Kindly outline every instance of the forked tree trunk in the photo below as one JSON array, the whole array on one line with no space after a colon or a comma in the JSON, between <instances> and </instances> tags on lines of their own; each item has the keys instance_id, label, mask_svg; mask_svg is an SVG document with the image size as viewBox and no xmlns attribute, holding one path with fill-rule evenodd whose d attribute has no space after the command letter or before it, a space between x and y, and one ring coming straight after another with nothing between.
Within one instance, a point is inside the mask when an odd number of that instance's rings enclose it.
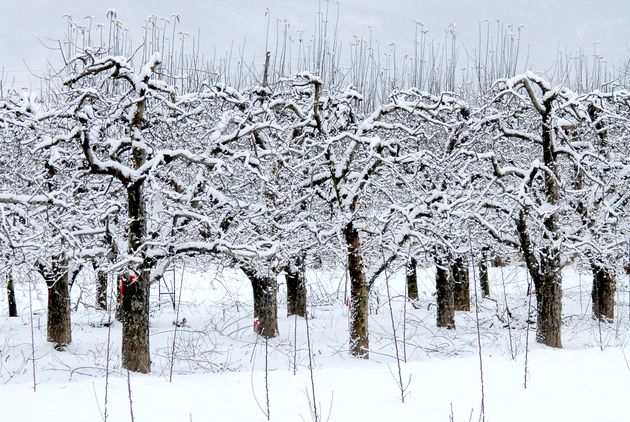
<instances>
[{"instance_id":1,"label":"forked tree trunk","mask_svg":"<svg viewBox=\"0 0 630 422\"><path fill-rule=\"evenodd\" d=\"M436 289L437 311L437 327L441 327L449 329L455 329L454 309L453 280L449 270L448 265L436 259Z\"/></svg>"},{"instance_id":2,"label":"forked tree trunk","mask_svg":"<svg viewBox=\"0 0 630 422\"><path fill-rule=\"evenodd\" d=\"M592 262L591 266L593 274L592 303L593 317L605 322L612 322L614 319L614 299L616 288L615 280L609 269L602 265L596 262Z\"/></svg>"},{"instance_id":3,"label":"forked tree trunk","mask_svg":"<svg viewBox=\"0 0 630 422\"><path fill-rule=\"evenodd\" d=\"M254 269L241 267L242 271L246 274L252 285L254 304L254 312L255 328L260 335L267 338L274 338L278 333L277 304L277 281L275 276L267 276L259 274Z\"/></svg>"},{"instance_id":4,"label":"forked tree trunk","mask_svg":"<svg viewBox=\"0 0 630 422\"><path fill-rule=\"evenodd\" d=\"M107 294L108 280L107 273L99 268L96 272L96 280L97 284L96 293L96 308L102 310L107 310Z\"/></svg>"},{"instance_id":5,"label":"forked tree trunk","mask_svg":"<svg viewBox=\"0 0 630 422\"><path fill-rule=\"evenodd\" d=\"M406 264L406 278L407 292L407 296L409 300L418 300L419 296L418 294L417 275L417 262L414 257L410 257Z\"/></svg>"},{"instance_id":6,"label":"forked tree trunk","mask_svg":"<svg viewBox=\"0 0 630 422\"><path fill-rule=\"evenodd\" d=\"M38 265L38 270L45 280L47 285L48 295L47 336L48 341L54 343L56 348L61 349L72 342L71 331L71 316L68 273L68 263L66 259L60 256L56 256L51 259L51 266L47 267L40 263Z\"/></svg>"},{"instance_id":7,"label":"forked tree trunk","mask_svg":"<svg viewBox=\"0 0 630 422\"><path fill-rule=\"evenodd\" d=\"M149 334L149 293L150 271L148 262L144 261L137 268L135 281L129 276L123 278L123 291L121 303L122 323L122 366L132 372L149 373L151 369ZM146 236L146 206L142 188L142 180L127 186L127 197L129 224L128 233L128 250L131 255L136 255L141 248ZM138 163L142 162L142 157L133 157ZM138 150L135 154L141 155L143 153Z\"/></svg>"},{"instance_id":8,"label":"forked tree trunk","mask_svg":"<svg viewBox=\"0 0 630 422\"><path fill-rule=\"evenodd\" d=\"M537 324L536 341L551 347L561 348L562 286L560 259L560 252L557 248L548 246L542 248L538 259L534 253L527 227L525 212L521 209L517 223L517 229L520 240L520 245L526 265L534 283L537 305Z\"/></svg>"},{"instance_id":9,"label":"forked tree trunk","mask_svg":"<svg viewBox=\"0 0 630 422\"><path fill-rule=\"evenodd\" d=\"M559 213L554 211L544 218L543 222L545 230L543 237L543 245L540 249L540 271L539 276L534 278L538 308L537 331L537 341L551 347L561 348L562 294L562 281L559 242ZM555 147L553 141L552 128L551 105L546 103L545 111L541 113L542 119L543 160L546 166L551 170L544 173L546 203L553 206L559 202L559 189L558 185L559 175L557 168Z\"/></svg>"},{"instance_id":10,"label":"forked tree trunk","mask_svg":"<svg viewBox=\"0 0 630 422\"><path fill-rule=\"evenodd\" d=\"M304 256L299 256L292 265L288 265L286 269L287 297L287 316L296 315L302 317L306 316L307 309L306 296L306 286L305 269Z\"/></svg>"},{"instance_id":11,"label":"forked tree trunk","mask_svg":"<svg viewBox=\"0 0 630 422\"><path fill-rule=\"evenodd\" d=\"M354 356L367 359L369 358L368 304L368 286L362 264L362 259L359 233L350 221L344 229L344 235L347 246L347 254L348 268L351 290L351 307L350 338L350 353Z\"/></svg>"},{"instance_id":12,"label":"forked tree trunk","mask_svg":"<svg viewBox=\"0 0 630 422\"><path fill-rule=\"evenodd\" d=\"M453 262L452 267L453 287L454 309L460 311L470 311L470 292L469 275L467 261L462 257L457 257Z\"/></svg>"},{"instance_id":13,"label":"forked tree trunk","mask_svg":"<svg viewBox=\"0 0 630 422\"><path fill-rule=\"evenodd\" d=\"M526 215L526 208L522 208L519 213L517 224L517 231L519 235L521 251L530 274L534 283L537 303L537 327L536 338L537 342L556 348L562 348L561 333L562 311L562 283L559 242L559 213L554 211L545 216L543 221L544 229L542 242L534 247L531 242ZM543 160L549 171L544 172L544 189L546 204L555 207L559 200L559 174L557 168L555 147L553 140L553 127L551 113L551 102L545 101L544 108L541 112L542 122L542 134Z\"/></svg>"},{"instance_id":14,"label":"forked tree trunk","mask_svg":"<svg viewBox=\"0 0 630 422\"><path fill-rule=\"evenodd\" d=\"M17 306L16 302L14 285L12 275L9 273L7 281L7 293L8 305L9 317L17 317Z\"/></svg>"}]
</instances>

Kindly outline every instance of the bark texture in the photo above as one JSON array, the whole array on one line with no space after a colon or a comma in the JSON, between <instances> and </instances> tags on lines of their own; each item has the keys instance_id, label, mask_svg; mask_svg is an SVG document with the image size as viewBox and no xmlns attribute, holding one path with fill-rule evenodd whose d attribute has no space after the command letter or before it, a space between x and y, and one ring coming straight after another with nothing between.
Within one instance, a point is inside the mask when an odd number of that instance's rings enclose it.
<instances>
[{"instance_id":1,"label":"bark texture","mask_svg":"<svg viewBox=\"0 0 630 422\"><path fill-rule=\"evenodd\" d=\"M534 278L538 310L537 321L537 333L536 338L538 342L553 347L562 348L561 335L562 295L559 251L554 248L549 248L546 255L541 256L541 272L538 278Z\"/></svg>"},{"instance_id":2,"label":"bark texture","mask_svg":"<svg viewBox=\"0 0 630 422\"><path fill-rule=\"evenodd\" d=\"M464 311L470 311L470 288L468 266L467 262L464 257L458 257L454 259L452 266L453 287L454 307L455 310Z\"/></svg>"},{"instance_id":3,"label":"bark texture","mask_svg":"<svg viewBox=\"0 0 630 422\"><path fill-rule=\"evenodd\" d=\"M46 282L48 292L47 335L47 340L55 344L57 348L62 348L71 343L72 339L71 334L71 317L69 287L69 281L68 262L64 257L56 256L51 259L49 266L38 262L38 270Z\"/></svg>"},{"instance_id":4,"label":"bark texture","mask_svg":"<svg viewBox=\"0 0 630 422\"><path fill-rule=\"evenodd\" d=\"M14 285L12 275L9 273L7 281L7 293L8 305L9 317L17 317L17 306L16 302Z\"/></svg>"},{"instance_id":5,"label":"bark texture","mask_svg":"<svg viewBox=\"0 0 630 422\"><path fill-rule=\"evenodd\" d=\"M305 317L307 312L306 291L305 265L303 256L297 258L294 263L294 265L289 265L286 269L287 297L287 316L296 315L301 317Z\"/></svg>"},{"instance_id":6,"label":"bark texture","mask_svg":"<svg viewBox=\"0 0 630 422\"><path fill-rule=\"evenodd\" d=\"M551 246L542 247L539 258L534 254L527 228L525 213L521 210L517 227L519 233L521 249L529 272L534 283L537 305L537 324L536 341L551 347L562 348L561 336L562 296L560 265L560 253L558 248Z\"/></svg>"},{"instance_id":7,"label":"bark texture","mask_svg":"<svg viewBox=\"0 0 630 422\"><path fill-rule=\"evenodd\" d=\"M437 311L437 327L441 327L449 329L455 329L454 309L453 280L449 270L449 266L445 262L438 260L436 263L436 289Z\"/></svg>"},{"instance_id":8,"label":"bark texture","mask_svg":"<svg viewBox=\"0 0 630 422\"><path fill-rule=\"evenodd\" d=\"M259 322L254 327L260 335L267 338L274 338L278 333L277 304L277 281L275 275L262 275L258 273L254 269L241 267L242 271L246 274L252 285L254 300L254 319Z\"/></svg>"},{"instance_id":9,"label":"bark texture","mask_svg":"<svg viewBox=\"0 0 630 422\"><path fill-rule=\"evenodd\" d=\"M350 351L353 356L368 359L369 355L368 306L368 295L369 291L362 263L362 259L359 234L352 222L348 222L344 229L344 235L347 246L347 255L348 267L351 289L351 306L350 339Z\"/></svg>"},{"instance_id":10,"label":"bark texture","mask_svg":"<svg viewBox=\"0 0 630 422\"><path fill-rule=\"evenodd\" d=\"M544 245L541 249L540 264L540 274L534 280L538 305L537 341L546 345L553 347L561 348L562 286L559 240L559 212L553 211L544 220L545 232L543 236ZM553 173L545 172L544 177L546 202L553 207L559 202L559 189L558 185L559 177L556 159L556 153L554 144L551 111L551 100L545 99L545 110L542 114L543 161Z\"/></svg>"},{"instance_id":11,"label":"bark texture","mask_svg":"<svg viewBox=\"0 0 630 422\"><path fill-rule=\"evenodd\" d=\"M614 298L616 289L616 285L614 277L609 269L598 263L592 261L591 265L593 274L592 301L592 305L593 317L605 322L612 322L614 318Z\"/></svg>"},{"instance_id":12,"label":"bark texture","mask_svg":"<svg viewBox=\"0 0 630 422\"><path fill-rule=\"evenodd\" d=\"M495 255L493 259L492 260L492 266L498 268L504 267L507 266L507 262L505 258L499 255Z\"/></svg>"},{"instance_id":13,"label":"bark texture","mask_svg":"<svg viewBox=\"0 0 630 422\"><path fill-rule=\"evenodd\" d=\"M99 268L96 272L97 285L96 292L96 305L97 309L106 310L107 308L107 294L108 280L107 273Z\"/></svg>"},{"instance_id":14,"label":"bark texture","mask_svg":"<svg viewBox=\"0 0 630 422\"><path fill-rule=\"evenodd\" d=\"M149 273L147 270L135 276L127 275L123 278L123 291L121 304L122 318L122 361L123 367L130 371L144 373L149 373L151 368L149 345L148 291Z\"/></svg>"},{"instance_id":15,"label":"bark texture","mask_svg":"<svg viewBox=\"0 0 630 422\"><path fill-rule=\"evenodd\" d=\"M407 295L408 299L413 300L418 300L419 296L418 296L417 273L417 262L415 258L411 257L406 264L406 275Z\"/></svg>"},{"instance_id":16,"label":"bark texture","mask_svg":"<svg viewBox=\"0 0 630 422\"><path fill-rule=\"evenodd\" d=\"M546 87L538 85L543 92L542 100L537 99L533 90L529 89L527 91L541 117L541 130L543 162L547 168L543 175L544 187L544 203L551 211L543 217L544 230L541 238L536 245L532 244L527 218L529 210L528 206L523 206L520 211L516 226L520 242L520 249L536 289L537 311L537 324L536 341L551 347L561 348L562 296L562 282L560 256L559 214L557 205L559 201L559 185L560 177L557 164L557 156L554 143L554 128L552 112L556 94L548 91Z\"/></svg>"},{"instance_id":17,"label":"bark texture","mask_svg":"<svg viewBox=\"0 0 630 422\"><path fill-rule=\"evenodd\" d=\"M151 369L149 334L149 297L150 267L147 261L143 260L137 267L135 279L127 274L123 279L123 291L121 303L122 323L122 364L124 368L134 372L149 373ZM146 235L146 206L142 186L142 180L128 185L127 190L127 198L129 225L128 230L128 250L131 255L136 255L143 245ZM139 166L144 160L142 152L138 151L134 153L134 166Z\"/></svg>"}]
</instances>

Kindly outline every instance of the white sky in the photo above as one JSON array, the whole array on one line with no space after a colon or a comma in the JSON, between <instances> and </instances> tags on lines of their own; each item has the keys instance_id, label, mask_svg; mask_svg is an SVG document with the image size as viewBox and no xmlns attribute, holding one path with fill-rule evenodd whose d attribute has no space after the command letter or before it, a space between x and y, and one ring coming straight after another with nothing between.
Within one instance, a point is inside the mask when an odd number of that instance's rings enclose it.
<instances>
[{"instance_id":1,"label":"white sky","mask_svg":"<svg viewBox=\"0 0 630 422\"><path fill-rule=\"evenodd\" d=\"M341 36L349 42L355 34L367 38L371 26L375 38L383 45L396 42L400 49L413 48L414 19L424 23L430 31L430 36L441 39L450 22L457 24L458 41L474 48L479 22L488 18L493 24L498 18L505 24L525 25L522 49L530 48L530 54L539 69L548 66L555 56L557 48L574 50L581 46L592 52L594 42L598 42L598 50L612 63L619 64L630 56L630 0L391 0L340 0L341 14ZM108 8L117 8L119 19L132 28L140 28L145 18L151 14L168 18L173 12L182 15L181 28L193 34L200 30L203 50L209 55L216 45L218 53L226 51L233 40L238 46L246 36L250 49L263 51L266 21L265 10L270 9L273 23L276 18L289 20L293 29L303 28L307 34L311 34L316 16L318 0L0 0L0 67L5 69L5 82L15 81L15 86L34 81L26 70L26 66L36 71L43 69L47 58L53 55L38 40L60 39L65 29L64 14L71 14L77 21L90 14L103 22ZM336 12L336 0L330 0L331 19Z\"/></svg>"}]
</instances>

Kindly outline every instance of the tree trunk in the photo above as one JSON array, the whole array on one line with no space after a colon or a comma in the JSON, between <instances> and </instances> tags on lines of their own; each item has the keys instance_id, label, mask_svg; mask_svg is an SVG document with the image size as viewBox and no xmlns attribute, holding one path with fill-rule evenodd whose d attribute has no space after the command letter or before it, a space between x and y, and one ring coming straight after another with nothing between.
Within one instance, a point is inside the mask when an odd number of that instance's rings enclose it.
<instances>
[{"instance_id":1,"label":"tree trunk","mask_svg":"<svg viewBox=\"0 0 630 422\"><path fill-rule=\"evenodd\" d=\"M266 338L273 338L278 334L277 289L277 281L275 277L264 277L265 288L263 289L262 302L261 300L262 311L259 315L259 319L260 323L259 327L259 331L262 336Z\"/></svg>"},{"instance_id":2,"label":"tree trunk","mask_svg":"<svg viewBox=\"0 0 630 422\"><path fill-rule=\"evenodd\" d=\"M470 296L469 275L467 261L462 257L456 257L452 265L453 290L454 302L454 309L461 311L470 311Z\"/></svg>"},{"instance_id":3,"label":"tree trunk","mask_svg":"<svg viewBox=\"0 0 630 422\"><path fill-rule=\"evenodd\" d=\"M97 283L96 294L96 308L102 310L107 310L107 294L108 280L107 273L101 269L97 269L96 274Z\"/></svg>"},{"instance_id":4,"label":"tree trunk","mask_svg":"<svg viewBox=\"0 0 630 422\"><path fill-rule=\"evenodd\" d=\"M149 293L150 269L147 262L143 261L137 268L135 281L130 275L123 279L123 291L121 304L122 312L122 364L124 368L134 372L149 373L151 368L149 334ZM128 233L128 250L130 255L138 255L146 236L146 205L142 190L142 180L127 186L127 197L129 224Z\"/></svg>"},{"instance_id":5,"label":"tree trunk","mask_svg":"<svg viewBox=\"0 0 630 422\"><path fill-rule=\"evenodd\" d=\"M559 213L555 210L543 219L545 230L543 237L543 244L540 257L540 277L534 278L538 308L537 331L537 341L551 347L561 348L562 286L562 281L560 261L559 236ZM551 170L552 174L548 171L544 173L546 203L554 207L559 201L559 189L558 185L559 175L557 168L555 147L553 141L551 117L551 106L547 105L542 116L543 159L546 166Z\"/></svg>"},{"instance_id":6,"label":"tree trunk","mask_svg":"<svg viewBox=\"0 0 630 422\"><path fill-rule=\"evenodd\" d=\"M133 372L150 373L149 327L148 308L147 310L148 298L148 291L147 286L149 282L149 272L145 271L138 274L128 274L123 277L123 290L121 306L122 312L122 336L123 340L122 349L122 361L123 367Z\"/></svg>"},{"instance_id":7,"label":"tree trunk","mask_svg":"<svg viewBox=\"0 0 630 422\"><path fill-rule=\"evenodd\" d=\"M609 269L596 262L592 262L591 266L593 274L592 303L593 317L604 322L612 322L614 318L614 299L616 288L615 280Z\"/></svg>"},{"instance_id":8,"label":"tree trunk","mask_svg":"<svg viewBox=\"0 0 630 422\"><path fill-rule=\"evenodd\" d=\"M368 286L362 264L362 259L359 233L354 227L352 222L349 222L344 229L344 234L347 246L347 251L348 269L351 287L351 310L350 343L350 351L352 355L367 359L369 358L368 304Z\"/></svg>"},{"instance_id":9,"label":"tree trunk","mask_svg":"<svg viewBox=\"0 0 630 422\"><path fill-rule=\"evenodd\" d=\"M275 337L278 333L277 304L277 281L275 276L266 276L258 274L254 269L241 267L242 271L246 274L252 285L254 301L254 320L256 321L254 327L258 333L264 337L269 338Z\"/></svg>"},{"instance_id":10,"label":"tree trunk","mask_svg":"<svg viewBox=\"0 0 630 422\"><path fill-rule=\"evenodd\" d=\"M116 287L116 295L117 299L116 301L115 318L117 322L123 323L123 315L122 296L124 285L124 278L125 280L124 274L116 273L115 279Z\"/></svg>"},{"instance_id":11,"label":"tree trunk","mask_svg":"<svg viewBox=\"0 0 630 422\"><path fill-rule=\"evenodd\" d=\"M13 280L11 273L9 272L7 282L7 291L8 305L9 317L17 317L17 306L16 302L14 285Z\"/></svg>"},{"instance_id":12,"label":"tree trunk","mask_svg":"<svg viewBox=\"0 0 630 422\"><path fill-rule=\"evenodd\" d=\"M68 263L66 259L59 256L51 258L51 266L47 268L42 265L40 267L40 272L43 276L47 284L48 292L47 338L48 341L55 343L55 347L61 349L65 346L71 343L71 319L70 300L68 280Z\"/></svg>"},{"instance_id":13,"label":"tree trunk","mask_svg":"<svg viewBox=\"0 0 630 422\"><path fill-rule=\"evenodd\" d=\"M536 257L529 235L525 211L521 209L517 223L517 231L519 235L521 249L526 265L534 283L537 305L537 329L536 338L537 342L553 347L562 348L561 337L562 291L561 284L560 253L558 249L552 246L543 247L540 253L540 258Z\"/></svg>"},{"instance_id":14,"label":"tree trunk","mask_svg":"<svg viewBox=\"0 0 630 422\"><path fill-rule=\"evenodd\" d=\"M418 300L419 296L418 294L417 275L417 262L414 257L410 257L406 264L406 276L407 292L407 296L409 300Z\"/></svg>"},{"instance_id":15,"label":"tree trunk","mask_svg":"<svg viewBox=\"0 0 630 422\"><path fill-rule=\"evenodd\" d=\"M301 317L305 317L307 312L306 293L305 265L303 255L295 260L294 265L288 265L286 269L287 295L287 316L296 315Z\"/></svg>"},{"instance_id":16,"label":"tree trunk","mask_svg":"<svg viewBox=\"0 0 630 422\"><path fill-rule=\"evenodd\" d=\"M449 270L448 265L444 265L441 261L436 260L436 288L437 310L437 327L443 327L449 329L455 329L454 310L453 280Z\"/></svg>"},{"instance_id":17,"label":"tree trunk","mask_svg":"<svg viewBox=\"0 0 630 422\"><path fill-rule=\"evenodd\" d=\"M551 347L562 348L561 336L562 304L562 282L559 258L559 251L555 248L545 248L542 252L539 277L533 278L536 290L537 308L537 327L536 340L541 343Z\"/></svg>"},{"instance_id":18,"label":"tree trunk","mask_svg":"<svg viewBox=\"0 0 630 422\"><path fill-rule=\"evenodd\" d=\"M488 258L486 253L482 253L481 259L478 264L479 270L480 285L482 293L482 297L489 297L490 295L489 277L488 262Z\"/></svg>"}]
</instances>

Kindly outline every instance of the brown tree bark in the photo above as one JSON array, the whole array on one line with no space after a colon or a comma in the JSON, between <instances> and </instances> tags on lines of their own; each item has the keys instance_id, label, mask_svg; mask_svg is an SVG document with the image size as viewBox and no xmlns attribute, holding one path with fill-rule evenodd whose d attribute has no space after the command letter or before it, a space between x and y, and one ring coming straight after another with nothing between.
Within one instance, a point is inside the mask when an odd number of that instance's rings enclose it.
<instances>
[{"instance_id":1,"label":"brown tree bark","mask_svg":"<svg viewBox=\"0 0 630 422\"><path fill-rule=\"evenodd\" d=\"M61 256L55 256L51 258L50 266L46 266L40 262L37 264L38 270L46 282L48 291L47 320L47 340L55 344L55 348L62 349L72 341L71 332L71 311L70 306L68 260Z\"/></svg>"},{"instance_id":2,"label":"brown tree bark","mask_svg":"<svg viewBox=\"0 0 630 422\"><path fill-rule=\"evenodd\" d=\"M16 302L14 285L12 276L9 272L7 280L7 293L8 305L9 317L17 317L17 306Z\"/></svg>"},{"instance_id":3,"label":"brown tree bark","mask_svg":"<svg viewBox=\"0 0 630 422\"><path fill-rule=\"evenodd\" d=\"M521 209L517 225L517 230L519 234L521 250L525 259L526 265L534 283L537 305L537 327L536 338L537 342L553 347L562 348L561 334L562 298L560 256L560 252L556 247L550 246L541 248L540 256L538 259L533 251L533 247L528 233L525 212Z\"/></svg>"},{"instance_id":4,"label":"brown tree bark","mask_svg":"<svg viewBox=\"0 0 630 422\"><path fill-rule=\"evenodd\" d=\"M254 304L254 319L258 321L256 328L258 333L262 336L268 338L274 338L278 333L277 304L277 280L274 274L269 276L257 273L255 269L251 268L241 267L241 270L246 274L252 285Z\"/></svg>"},{"instance_id":5,"label":"brown tree bark","mask_svg":"<svg viewBox=\"0 0 630 422\"><path fill-rule=\"evenodd\" d=\"M540 259L541 263L541 269L539 277L533 278L536 291L537 306L538 310L537 317L537 329L536 338L538 342L553 347L562 348L561 333L562 299L561 276L559 252L556 248L544 248Z\"/></svg>"},{"instance_id":6,"label":"brown tree bark","mask_svg":"<svg viewBox=\"0 0 630 422\"><path fill-rule=\"evenodd\" d=\"M124 368L134 372L149 373L151 369L149 334L149 296L150 264L144 259L137 267L134 281L130 275L123 278L123 291L121 304L122 322L122 364ZM142 186L142 181L138 181L127 186L127 197L129 225L128 230L128 250L131 255L136 255L141 248L147 233L146 222L146 206ZM137 168L144 161L143 152L137 151L134 154L134 164Z\"/></svg>"},{"instance_id":7,"label":"brown tree bark","mask_svg":"<svg viewBox=\"0 0 630 422\"><path fill-rule=\"evenodd\" d=\"M614 319L614 299L616 288L615 280L609 269L602 265L596 262L592 262L591 266L593 274L592 301L592 305L593 317L604 322L612 322Z\"/></svg>"},{"instance_id":8,"label":"brown tree bark","mask_svg":"<svg viewBox=\"0 0 630 422\"><path fill-rule=\"evenodd\" d=\"M301 317L305 317L307 312L306 291L305 264L303 256L298 257L292 265L288 265L286 269L287 295L287 316L296 315Z\"/></svg>"},{"instance_id":9,"label":"brown tree bark","mask_svg":"<svg viewBox=\"0 0 630 422\"><path fill-rule=\"evenodd\" d=\"M542 222L544 227L542 238L534 248L532 244L529 231L527 219L528 208L524 206L520 211L516 226L520 242L520 247L523 257L536 289L537 308L537 326L536 341L551 347L561 348L562 296L562 281L560 259L559 213L556 206L559 200L559 181L560 177L557 166L557 156L554 143L554 132L552 110L557 94L549 91L545 85L537 84L542 92L542 99L537 97L535 92L531 87L529 80L524 85L531 100L541 117L541 130L543 162L546 168L543 175L545 203L552 211L545 215Z\"/></svg>"},{"instance_id":10,"label":"brown tree bark","mask_svg":"<svg viewBox=\"0 0 630 422\"><path fill-rule=\"evenodd\" d=\"M69 286L68 262L66 257L61 254L51 257L50 265L46 265L40 261L35 264L39 272L46 282L48 293L47 316L47 341L55 343L55 349L63 350L65 346L71 343L71 316ZM54 179L57 172L55 166L47 162L45 165L47 172L45 177L48 188L51 192L55 187L56 183Z\"/></svg>"},{"instance_id":11,"label":"brown tree bark","mask_svg":"<svg viewBox=\"0 0 630 422\"><path fill-rule=\"evenodd\" d=\"M126 275L123 279L123 291L121 304L122 322L122 366L130 371L144 373L149 373L151 369L149 335L148 300L148 295L149 271L144 271L136 275Z\"/></svg>"},{"instance_id":12,"label":"brown tree bark","mask_svg":"<svg viewBox=\"0 0 630 422\"><path fill-rule=\"evenodd\" d=\"M454 309L460 311L470 311L470 290L469 275L467 261L462 257L456 257L451 266L452 271L453 285Z\"/></svg>"},{"instance_id":13,"label":"brown tree bark","mask_svg":"<svg viewBox=\"0 0 630 422\"><path fill-rule=\"evenodd\" d=\"M539 276L534 278L538 308L537 333L537 341L541 343L552 347L561 348L562 292L562 282L558 233L559 229L558 225L559 215L555 210L544 219L545 232L543 236L544 245L541 249L540 258L540 271ZM545 172L544 175L546 202L554 206L559 201L558 175L555 150L553 140L551 118L551 105L546 99L545 110L542 114L542 124L543 158L544 162L553 173Z\"/></svg>"},{"instance_id":14,"label":"brown tree bark","mask_svg":"<svg viewBox=\"0 0 630 422\"><path fill-rule=\"evenodd\" d=\"M438 259L436 259L436 282L437 318L437 327L441 327L449 329L455 329L454 309L453 282L452 276L450 273L448 263Z\"/></svg>"},{"instance_id":15,"label":"brown tree bark","mask_svg":"<svg viewBox=\"0 0 630 422\"><path fill-rule=\"evenodd\" d=\"M350 290L351 302L350 343L350 351L353 356L368 359L369 355L368 306L368 295L369 291L362 263L362 255L358 230L354 226L352 222L348 222L344 229L344 235L347 246L347 257L351 291Z\"/></svg>"},{"instance_id":16,"label":"brown tree bark","mask_svg":"<svg viewBox=\"0 0 630 422\"><path fill-rule=\"evenodd\" d=\"M418 300L419 296L418 294L417 275L417 262L414 257L410 257L406 264L406 278L407 292L407 296L409 300Z\"/></svg>"},{"instance_id":17,"label":"brown tree bark","mask_svg":"<svg viewBox=\"0 0 630 422\"><path fill-rule=\"evenodd\" d=\"M505 258L499 255L495 255L493 259L492 260L492 266L498 268L507 266L507 263Z\"/></svg>"},{"instance_id":18,"label":"brown tree bark","mask_svg":"<svg viewBox=\"0 0 630 422\"><path fill-rule=\"evenodd\" d=\"M96 308L102 310L107 310L107 294L108 280L107 273L101 269L97 269L96 274L96 280L97 284L96 289Z\"/></svg>"},{"instance_id":19,"label":"brown tree bark","mask_svg":"<svg viewBox=\"0 0 630 422\"><path fill-rule=\"evenodd\" d=\"M122 295L122 290L124 287L124 282L125 278L124 274L116 273L115 281L116 285L116 295L117 301L116 299L115 316L115 320L121 323L123 322L123 318Z\"/></svg>"}]
</instances>

